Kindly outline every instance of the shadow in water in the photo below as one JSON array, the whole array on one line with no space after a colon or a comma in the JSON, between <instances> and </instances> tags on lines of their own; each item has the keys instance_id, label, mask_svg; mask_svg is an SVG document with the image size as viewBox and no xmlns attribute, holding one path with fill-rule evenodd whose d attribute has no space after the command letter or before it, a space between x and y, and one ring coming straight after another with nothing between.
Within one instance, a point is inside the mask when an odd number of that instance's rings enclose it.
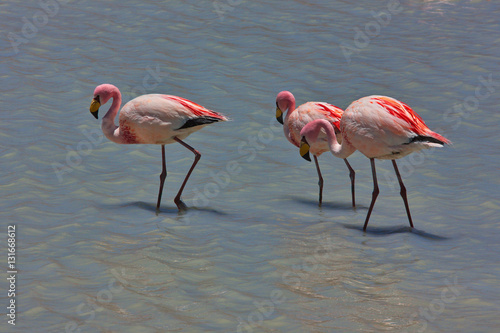
<instances>
[{"instance_id":1,"label":"shadow in water","mask_svg":"<svg viewBox=\"0 0 500 333\"><path fill-rule=\"evenodd\" d=\"M201 212L207 212L219 215L227 215L227 213L222 211L217 210L213 208L208 207L204 207L188 206L188 207L187 211L183 211L179 212L179 215L183 215L190 212L194 213ZM160 209L160 213L161 215L161 211Z\"/></svg>"},{"instance_id":2,"label":"shadow in water","mask_svg":"<svg viewBox=\"0 0 500 333\"><path fill-rule=\"evenodd\" d=\"M159 216L166 213L167 214L183 215L189 212L195 211L196 212L208 212L217 214L222 215L226 215L226 213L212 208L206 207L189 207L188 205L187 211L179 211L177 207L178 206L174 206L166 207L162 205L160 207ZM119 208L136 207L156 214L156 204L140 201L135 201L133 202L124 203L116 204L102 204L99 206L110 208Z\"/></svg>"},{"instance_id":3,"label":"shadow in water","mask_svg":"<svg viewBox=\"0 0 500 333\"><path fill-rule=\"evenodd\" d=\"M299 196L287 195L285 198L291 199L299 203L315 207L322 209L331 209L350 210L354 211L359 210L366 210L369 208L364 206L357 204L356 207L352 207L352 202L348 201L344 202L327 202L323 201L321 206L318 205L319 201L317 200L307 199Z\"/></svg>"},{"instance_id":4,"label":"shadow in water","mask_svg":"<svg viewBox=\"0 0 500 333\"><path fill-rule=\"evenodd\" d=\"M424 238L434 240L446 240L450 238L429 233L422 230L419 230L415 228L411 228L410 226L396 226L380 227L372 226L368 225L367 230L363 231L363 224L357 225L351 225L343 224L344 227L349 229L358 230L367 234L378 236L382 236L395 234L400 233L411 233Z\"/></svg>"},{"instance_id":5,"label":"shadow in water","mask_svg":"<svg viewBox=\"0 0 500 333\"><path fill-rule=\"evenodd\" d=\"M131 202L119 204L116 206L127 207L136 207L153 213L156 214L156 204L146 202L138 201L133 201L135 202ZM160 204L160 209L159 214L165 213L174 214L178 213L179 212L177 207L176 206L166 207L162 207Z\"/></svg>"}]
</instances>

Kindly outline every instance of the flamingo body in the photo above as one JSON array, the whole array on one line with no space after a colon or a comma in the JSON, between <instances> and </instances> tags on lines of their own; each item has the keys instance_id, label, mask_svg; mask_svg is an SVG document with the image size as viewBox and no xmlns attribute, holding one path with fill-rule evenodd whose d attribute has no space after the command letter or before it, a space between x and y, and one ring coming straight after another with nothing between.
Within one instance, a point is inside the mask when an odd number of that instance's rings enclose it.
<instances>
[{"instance_id":1,"label":"flamingo body","mask_svg":"<svg viewBox=\"0 0 500 333\"><path fill-rule=\"evenodd\" d=\"M143 95L133 99L124 105L119 115L119 123L117 127L114 122L122 101L119 89L111 84L102 84L95 88L94 95L90 110L97 119L99 107L113 98L111 107L103 118L101 127L106 137L113 142L120 144L158 144L162 146L162 163L163 167L157 205L158 213L163 185L166 175L166 167L164 145L177 142L184 146L195 154L195 160L184 181L174 201L180 210L186 208L180 197L183 189L190 175L201 155L193 148L182 141L194 132L211 123L228 120L222 114L212 111L184 98L170 95L154 94Z\"/></svg>"},{"instance_id":2,"label":"flamingo body","mask_svg":"<svg viewBox=\"0 0 500 333\"><path fill-rule=\"evenodd\" d=\"M150 94L138 97L125 104L120 113L119 120L120 127L117 130L122 133L124 143L165 144L175 143L174 137L184 140L189 135L212 122L228 120L223 116L190 101L177 96L154 94ZM113 136L120 136L119 132Z\"/></svg>"},{"instance_id":3,"label":"flamingo body","mask_svg":"<svg viewBox=\"0 0 500 333\"><path fill-rule=\"evenodd\" d=\"M175 142L174 137L183 140L192 133L213 122L226 121L226 117L222 115L181 97L169 95L155 94L142 95L126 103L120 112L119 119L119 126L115 126L114 121L121 102L121 95L118 88L108 84L104 84L97 87L94 92L94 96L98 96L103 105L112 97L113 103L111 108L103 118L102 129L108 139L118 144L170 144Z\"/></svg>"},{"instance_id":4,"label":"flamingo body","mask_svg":"<svg viewBox=\"0 0 500 333\"><path fill-rule=\"evenodd\" d=\"M425 148L440 147L449 142L446 138L430 130L419 115L414 112L409 106L391 97L375 95L364 97L352 103L344 112L340 125L343 136L349 143L362 153L369 158L386 159L397 159Z\"/></svg>"}]
</instances>

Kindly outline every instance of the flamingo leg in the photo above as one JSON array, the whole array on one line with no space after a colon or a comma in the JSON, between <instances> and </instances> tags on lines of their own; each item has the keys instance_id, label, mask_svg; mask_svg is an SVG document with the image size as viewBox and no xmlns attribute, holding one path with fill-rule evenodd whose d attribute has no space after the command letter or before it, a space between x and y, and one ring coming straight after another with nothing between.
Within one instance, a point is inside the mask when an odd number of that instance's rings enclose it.
<instances>
[{"instance_id":1,"label":"flamingo leg","mask_svg":"<svg viewBox=\"0 0 500 333\"><path fill-rule=\"evenodd\" d=\"M162 171L160 175L160 184L158 197L156 211L156 215L158 215L159 211L162 194L163 190L164 182L166 178L167 174L166 166L165 151L165 147L166 146L162 145Z\"/></svg>"},{"instance_id":2,"label":"flamingo leg","mask_svg":"<svg viewBox=\"0 0 500 333\"><path fill-rule=\"evenodd\" d=\"M395 160L392 160L393 166L400 185L400 195L402 196L405 206L409 221L411 228L414 228L407 198L407 193L406 188L404 185L400 174Z\"/></svg>"},{"instance_id":3,"label":"flamingo leg","mask_svg":"<svg viewBox=\"0 0 500 333\"><path fill-rule=\"evenodd\" d=\"M181 195L184 188L190 176L196 165L201 157L201 154L195 149L186 143L176 137L173 139L188 149L195 154L195 158L193 163L184 180L174 200L179 210L186 210L187 206L185 205L181 199Z\"/></svg>"},{"instance_id":4,"label":"flamingo leg","mask_svg":"<svg viewBox=\"0 0 500 333\"><path fill-rule=\"evenodd\" d=\"M363 231L366 231L367 225L372 211L377 197L379 193L379 189L376 174L375 163L374 158L370 158L371 165L373 178L374 188L372 194L372 199L366 218L363 229Z\"/></svg>"},{"instance_id":5,"label":"flamingo leg","mask_svg":"<svg viewBox=\"0 0 500 333\"><path fill-rule=\"evenodd\" d=\"M349 170L349 176L351 180L351 184L352 202L352 206L355 207L355 172L347 160L348 159L344 159L345 163Z\"/></svg>"},{"instance_id":6,"label":"flamingo leg","mask_svg":"<svg viewBox=\"0 0 500 333\"><path fill-rule=\"evenodd\" d=\"M322 204L323 183L323 178L319 167L319 163L316 155L314 155L314 158L318 175L319 179L318 183L319 187L319 206L323 205Z\"/></svg>"}]
</instances>

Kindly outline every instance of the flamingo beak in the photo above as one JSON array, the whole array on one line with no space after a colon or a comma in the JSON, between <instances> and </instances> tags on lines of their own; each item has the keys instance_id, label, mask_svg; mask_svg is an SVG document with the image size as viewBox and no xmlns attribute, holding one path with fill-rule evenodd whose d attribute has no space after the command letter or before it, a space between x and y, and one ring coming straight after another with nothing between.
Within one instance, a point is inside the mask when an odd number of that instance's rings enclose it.
<instances>
[{"instance_id":1,"label":"flamingo beak","mask_svg":"<svg viewBox=\"0 0 500 333\"><path fill-rule=\"evenodd\" d=\"M90 107L90 111L93 116L97 119L98 119L98 113L100 105L99 96L96 96L92 101Z\"/></svg>"},{"instance_id":2,"label":"flamingo beak","mask_svg":"<svg viewBox=\"0 0 500 333\"><path fill-rule=\"evenodd\" d=\"M279 123L283 124L283 113L279 107L277 102L276 104L276 118Z\"/></svg>"},{"instance_id":3,"label":"flamingo beak","mask_svg":"<svg viewBox=\"0 0 500 333\"><path fill-rule=\"evenodd\" d=\"M311 162L310 154L309 153L310 147L305 137L302 137L301 143L300 146L300 152L299 150L301 157L302 157L306 160L310 162Z\"/></svg>"}]
</instances>

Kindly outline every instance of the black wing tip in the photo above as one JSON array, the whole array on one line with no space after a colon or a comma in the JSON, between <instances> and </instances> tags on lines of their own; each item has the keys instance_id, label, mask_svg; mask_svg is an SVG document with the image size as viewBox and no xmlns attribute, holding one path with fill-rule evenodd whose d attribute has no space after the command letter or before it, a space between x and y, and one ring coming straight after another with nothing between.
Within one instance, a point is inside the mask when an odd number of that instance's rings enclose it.
<instances>
[{"instance_id":1,"label":"black wing tip","mask_svg":"<svg viewBox=\"0 0 500 333\"><path fill-rule=\"evenodd\" d=\"M405 144L409 144L417 142L426 142L439 144L444 146L447 143L445 142L444 142L431 136L426 136L418 135L414 137L410 139L411 140L407 143Z\"/></svg>"},{"instance_id":2,"label":"black wing tip","mask_svg":"<svg viewBox=\"0 0 500 333\"><path fill-rule=\"evenodd\" d=\"M201 117L188 119L180 128L177 129L183 129L188 128L205 125L210 124L215 122L224 121L224 119L208 116L205 116Z\"/></svg>"}]
</instances>

